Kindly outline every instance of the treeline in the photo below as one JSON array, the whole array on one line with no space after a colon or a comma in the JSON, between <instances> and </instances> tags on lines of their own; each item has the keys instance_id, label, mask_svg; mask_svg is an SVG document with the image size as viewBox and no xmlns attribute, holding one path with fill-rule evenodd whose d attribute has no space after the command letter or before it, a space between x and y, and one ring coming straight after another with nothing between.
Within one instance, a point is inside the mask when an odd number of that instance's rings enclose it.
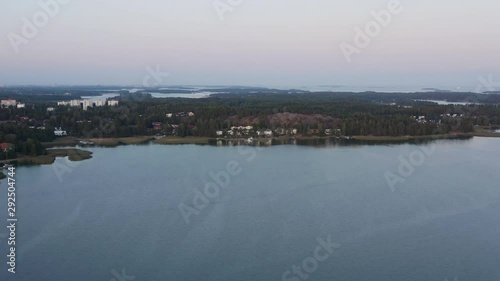
<instances>
[{"instance_id":1,"label":"treeline","mask_svg":"<svg viewBox=\"0 0 500 281\"><path fill-rule=\"evenodd\" d=\"M342 133L349 136L356 135L390 136L404 136L402 135L418 136L442 134L446 134L452 132L461 132L465 133L474 131L474 124L471 119L461 118L442 118L441 123L429 122L416 122L413 117L404 116L382 117L369 114L359 113L343 120L342 125Z\"/></svg>"},{"instance_id":2,"label":"treeline","mask_svg":"<svg viewBox=\"0 0 500 281\"><path fill-rule=\"evenodd\" d=\"M5 143L12 144L13 148L6 148L6 151L1 151L0 160L17 158L18 155L29 156L33 156L45 154L45 150L40 142L48 142L54 140L53 132L45 130L30 129L27 125L11 123L0 123L0 143Z\"/></svg>"},{"instance_id":3,"label":"treeline","mask_svg":"<svg viewBox=\"0 0 500 281\"><path fill-rule=\"evenodd\" d=\"M106 107L96 108L86 111L64 107L56 109L55 116L50 119L50 126L62 126L72 135L82 136L123 137L137 135L149 135L158 133L182 136L204 136L215 137L215 130L225 130L232 126L251 125L259 129L274 128L284 125L278 124L267 118L275 114L289 112L308 115L320 114L341 120L334 128L340 128L345 135L426 135L453 132L471 132L474 125L488 126L493 125L500 125L500 109L495 106L478 106L474 107L430 104L408 108L360 101L330 102L314 99L307 102L289 95L286 100L279 96L265 96L261 99L252 95L251 97L222 98L218 96L206 99L145 99L138 101L131 99L122 100L120 106L115 108ZM294 126L302 134L307 134L309 129L332 128L331 124L301 122ZM153 130L152 122L162 122L162 130ZM427 122L421 124L415 120L415 116L425 116ZM193 112L196 116L175 116L181 112ZM441 116L444 114L463 116L456 118ZM171 118L167 117L166 113L173 114ZM244 121L251 117L252 122Z\"/></svg>"},{"instance_id":4,"label":"treeline","mask_svg":"<svg viewBox=\"0 0 500 281\"><path fill-rule=\"evenodd\" d=\"M183 136L197 136L216 137L216 130L226 130L233 126L242 126L251 125L258 129L273 129L285 125L270 117L288 112L310 116L315 115L325 116L329 121L318 121L314 119L302 120L292 126L301 134L309 134L311 129L340 129L344 135L373 135L377 136L422 135L455 132L471 132L475 125L486 126L500 126L500 108L494 103L479 105L457 106L415 101L415 99L437 99L443 96L457 95L456 100L468 97L469 93L422 93L412 94L392 93L388 94L374 93L313 93L298 91L263 90L252 88L242 88L226 94L220 94L204 99L188 99L182 98L154 99L147 93L135 93L121 92L120 106L116 107L107 106L92 108L86 111L76 107L57 106L55 102L39 100L20 109L12 108L0 109L0 138L0 142L8 142L16 144L15 152L29 155L44 153L39 143L54 140L54 127L62 127L71 136L86 138L99 137L122 137L161 134ZM28 93L34 96L47 97L38 91L23 89L24 93L13 97L19 100ZM78 89L77 93L83 95L94 93L95 89ZM417 122L414 117L425 116L425 122ZM488 95L488 100L497 100L500 95ZM153 122L161 122L161 127L153 128ZM54 107L55 111L47 112L47 107ZM59 94L69 89L60 89ZM45 93L50 93L50 89L44 89ZM189 111L195 116L188 116Z\"/></svg>"}]
</instances>

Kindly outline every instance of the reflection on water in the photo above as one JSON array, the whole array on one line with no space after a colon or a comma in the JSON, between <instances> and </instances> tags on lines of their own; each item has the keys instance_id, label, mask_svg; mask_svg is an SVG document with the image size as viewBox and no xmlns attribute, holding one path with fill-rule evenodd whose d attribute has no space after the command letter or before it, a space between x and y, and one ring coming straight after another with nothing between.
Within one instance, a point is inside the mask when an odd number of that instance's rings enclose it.
<instances>
[{"instance_id":1,"label":"reflection on water","mask_svg":"<svg viewBox=\"0 0 500 281\"><path fill-rule=\"evenodd\" d=\"M319 265L307 280L328 281L332 280L355 281L390 280L442 281L458 275L460 280L498 280L500 253L498 218L500 213L499 138L477 138L466 140L446 140L431 142L436 147L410 175L400 172L404 160L412 163L412 155L423 148L430 152L430 145L364 145L352 140L329 139L297 140L295 145L277 145L269 149L235 146L246 141L213 141L224 147L188 145L145 145L110 148L88 147L94 158L68 166L66 159L59 158L54 165L19 167L16 171L21 222L18 234L19 248L19 269L14 279L4 270L0 270L0 280L30 281L35 280L179 280L188 281L281 280L284 271L312 256L319 238L331 237L332 242L341 244L339 251ZM405 177L392 192L385 176L387 171ZM187 224L179 208L180 203L195 209ZM290 139L279 141L267 140L259 145L292 144L296 142ZM0 182L0 202L7 202L6 182ZM219 188L216 195L205 199L206 190L211 187ZM228 164L238 168L239 172L228 176ZM129 278L114 276L111 271L121 273L123 268ZM7 212L1 211L0 221L7 221ZM7 255L1 254L0 263L6 265ZM5 250L6 240L1 239L0 248ZM300 144L324 146L312 149ZM62 172L62 182L57 175Z\"/></svg>"},{"instance_id":2,"label":"reflection on water","mask_svg":"<svg viewBox=\"0 0 500 281\"><path fill-rule=\"evenodd\" d=\"M427 144L444 139L436 138L404 140L384 140L376 141L372 140L368 141L364 140L349 139L333 137L330 138L319 138L297 139L293 138L285 139L220 139L209 141L209 145L218 146L239 146L243 145L250 146L266 146L289 145L307 146L316 147L350 146L379 145L415 144ZM472 139L474 137L468 136L464 136L451 139L446 139L446 141L455 142L453 141L460 142Z\"/></svg>"}]
</instances>

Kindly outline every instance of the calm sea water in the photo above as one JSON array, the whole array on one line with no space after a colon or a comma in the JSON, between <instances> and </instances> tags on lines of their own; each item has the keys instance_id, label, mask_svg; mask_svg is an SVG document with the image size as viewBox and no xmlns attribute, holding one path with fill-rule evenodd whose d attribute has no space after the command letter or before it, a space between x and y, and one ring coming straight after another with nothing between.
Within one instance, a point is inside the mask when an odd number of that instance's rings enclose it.
<instances>
[{"instance_id":1,"label":"calm sea water","mask_svg":"<svg viewBox=\"0 0 500 281\"><path fill-rule=\"evenodd\" d=\"M391 280L441 281L448 280L499 281L500 277L500 139L475 138L461 141L440 141L423 145L336 146L314 147L282 145L256 150L250 147L180 146L143 145L112 148L91 148L95 157L70 168L64 158L52 166L22 167L17 168L18 256L17 275L6 273L6 239L0 235L0 280L103 281L217 280L306 280L328 280L358 281ZM227 164L240 173L229 177L230 183L211 199L208 205L192 205L196 190L202 192L206 184L216 182L209 174L227 170ZM0 223L6 225L6 183L2 181L0 187ZM315 251L327 238L340 245L331 252L321 249L321 260L315 259ZM179 209L180 204L201 208L186 221ZM413 172L398 172L398 166L410 156L414 156ZM385 176L388 172L405 180L390 188ZM293 265L301 267L301 276L294 272ZM309 272L304 271L304 260ZM3 226L0 234L7 233Z\"/></svg>"}]
</instances>

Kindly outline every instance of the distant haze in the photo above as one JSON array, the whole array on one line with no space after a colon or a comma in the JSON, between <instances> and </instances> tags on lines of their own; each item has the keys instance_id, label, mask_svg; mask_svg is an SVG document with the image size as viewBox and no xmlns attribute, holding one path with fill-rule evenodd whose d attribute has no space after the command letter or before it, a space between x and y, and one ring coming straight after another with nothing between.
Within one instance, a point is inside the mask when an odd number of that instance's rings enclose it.
<instances>
[{"instance_id":1,"label":"distant haze","mask_svg":"<svg viewBox=\"0 0 500 281\"><path fill-rule=\"evenodd\" d=\"M145 1L117 0L99 1L95 0L73 1L60 6L60 11L26 44L19 45L19 53L15 53L9 38L9 33L22 34L23 16L32 21L34 14L41 10L37 0L2 1L0 27L0 85L38 84L45 85L62 84L141 85L148 74L146 66L155 69L158 64L161 70L170 74L159 84L236 85L295 87L321 85L374 86L411 86L453 89L457 87L472 88L478 83L478 76L492 75L500 81L500 30L500 1L485 0L469 1L464 0L418 1L400 0L405 10L393 17L391 23L364 49L348 64L339 47L342 42L353 43L355 26L362 28L373 19L371 12L387 8L388 0L244 0L231 11L226 12L222 21L213 6L214 0L181 1L177 0L149 0Z\"/></svg>"}]
</instances>

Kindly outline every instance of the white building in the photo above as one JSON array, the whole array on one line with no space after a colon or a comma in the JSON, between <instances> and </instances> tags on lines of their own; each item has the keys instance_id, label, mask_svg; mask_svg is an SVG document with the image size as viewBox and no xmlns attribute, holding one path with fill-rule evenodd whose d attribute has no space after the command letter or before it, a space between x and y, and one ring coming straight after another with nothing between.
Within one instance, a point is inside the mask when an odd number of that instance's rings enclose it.
<instances>
[{"instance_id":1,"label":"white building","mask_svg":"<svg viewBox=\"0 0 500 281\"><path fill-rule=\"evenodd\" d=\"M69 105L73 107L80 107L82 103L82 101L80 100L73 100L69 102Z\"/></svg>"},{"instance_id":2,"label":"white building","mask_svg":"<svg viewBox=\"0 0 500 281\"><path fill-rule=\"evenodd\" d=\"M7 100L1 100L0 103L1 107L6 107L13 106L15 107L17 103L16 100L12 100L11 99Z\"/></svg>"},{"instance_id":3,"label":"white building","mask_svg":"<svg viewBox=\"0 0 500 281\"><path fill-rule=\"evenodd\" d=\"M55 110L54 107L48 107L47 110L47 112L53 112Z\"/></svg>"},{"instance_id":4,"label":"white building","mask_svg":"<svg viewBox=\"0 0 500 281\"><path fill-rule=\"evenodd\" d=\"M104 100L99 100L95 101L95 106L100 107L104 106L106 105L106 101Z\"/></svg>"},{"instance_id":5,"label":"white building","mask_svg":"<svg viewBox=\"0 0 500 281\"><path fill-rule=\"evenodd\" d=\"M65 130L61 130L63 129L59 127L59 128L56 127L54 131L54 134L57 136L67 136L67 132Z\"/></svg>"},{"instance_id":6,"label":"white building","mask_svg":"<svg viewBox=\"0 0 500 281\"><path fill-rule=\"evenodd\" d=\"M115 100L109 100L107 102L109 107L110 106L117 106L119 105L119 101Z\"/></svg>"},{"instance_id":7,"label":"white building","mask_svg":"<svg viewBox=\"0 0 500 281\"><path fill-rule=\"evenodd\" d=\"M82 102L83 106L83 110L87 110L89 107L93 107L94 105L93 101L91 100L83 100Z\"/></svg>"},{"instance_id":8,"label":"white building","mask_svg":"<svg viewBox=\"0 0 500 281\"><path fill-rule=\"evenodd\" d=\"M57 105L60 106L82 107L83 107L83 110L87 110L90 107L95 107L93 106L100 107L105 106L106 104L110 106L118 106L119 102L115 100L110 100L106 101L100 100L96 100L96 101L88 99L84 99L86 100L79 100L63 101L57 102Z\"/></svg>"},{"instance_id":9,"label":"white building","mask_svg":"<svg viewBox=\"0 0 500 281\"><path fill-rule=\"evenodd\" d=\"M253 129L253 126L234 126L230 128L233 130L246 130L248 131Z\"/></svg>"},{"instance_id":10,"label":"white building","mask_svg":"<svg viewBox=\"0 0 500 281\"><path fill-rule=\"evenodd\" d=\"M17 108L25 108L26 105L23 103L18 103L17 106Z\"/></svg>"},{"instance_id":11,"label":"white building","mask_svg":"<svg viewBox=\"0 0 500 281\"><path fill-rule=\"evenodd\" d=\"M219 136L223 136L224 132L219 130L217 132L216 130L216 135Z\"/></svg>"},{"instance_id":12,"label":"white building","mask_svg":"<svg viewBox=\"0 0 500 281\"><path fill-rule=\"evenodd\" d=\"M70 105L70 103L66 101L60 101L62 102L57 102L57 105L60 106L65 106Z\"/></svg>"}]
</instances>

